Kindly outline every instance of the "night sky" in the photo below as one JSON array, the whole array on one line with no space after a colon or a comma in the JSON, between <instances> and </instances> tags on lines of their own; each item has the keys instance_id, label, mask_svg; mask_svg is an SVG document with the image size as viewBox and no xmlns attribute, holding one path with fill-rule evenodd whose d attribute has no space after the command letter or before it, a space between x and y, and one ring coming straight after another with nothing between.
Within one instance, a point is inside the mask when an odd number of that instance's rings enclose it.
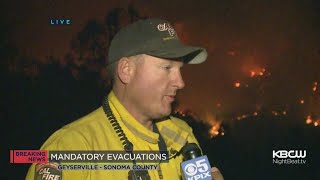
<instances>
[{"instance_id":1,"label":"night sky","mask_svg":"<svg viewBox=\"0 0 320 180\"><path fill-rule=\"evenodd\" d=\"M287 101L297 101L305 96L304 92L310 89L313 81L318 80L317 67L320 55L319 44L319 9L315 1L266 1L262 2L248 1L243 2L233 1L204 1L197 3L190 1L157 2L139 0L141 1L133 1L135 6L154 17L160 17L168 19L176 23L181 37L189 44L204 46L209 50L209 57L206 63L199 65L185 67L184 76L187 86L182 93L181 103L184 109L188 108L202 115L213 110L212 107L219 103L230 110L246 102L239 102L230 95L233 83L244 79L249 75L251 69L265 68L275 76L269 91L265 95L269 99L273 97L277 101L269 103L287 103ZM50 55L61 58L70 50L70 41L81 28L92 18L102 22L108 10L117 7L126 7L128 2L117 3L113 1L82 2L74 1L65 2L51 1L32 2L7 5L8 17L12 29L13 39L18 48L26 55L38 57L40 61L44 61L44 57ZM73 25L61 27L49 25L49 18L70 18Z\"/></svg>"},{"instance_id":2,"label":"night sky","mask_svg":"<svg viewBox=\"0 0 320 180\"><path fill-rule=\"evenodd\" d=\"M213 151L221 158L210 156L220 167L226 173L240 173L239 178L235 175L225 175L229 179L260 179L257 173L263 173L263 169L252 176L243 169L234 171L242 159L229 154L233 148L238 149L236 145L251 144L246 147L251 150L257 148L267 148L261 153L270 157L263 157L261 161L269 165L260 167L271 171L270 179L282 179L300 177L315 178L320 179L313 171L320 168L318 159L313 161L307 166L300 169L296 166L292 168L302 173L298 175L286 176L288 167L274 168L272 164L272 149L279 148L306 148L314 153L308 158L315 159L315 151L320 149L318 145L320 128L316 123L320 122L320 70L320 3L314 0L256 1L251 0L241 1L230 0L226 1L212 0L203 0L196 2L192 0L150 1L146 0L118 1L109 0L101 1L79 1L71 0L67 2L55 0L39 1L6 2L3 6L1 21L5 28L1 32L1 37L5 37L1 45L11 43L18 51L17 56L32 59L32 63L20 59L15 56L3 55L3 68L8 77L18 72L29 72L30 64L44 66L49 65L48 56L55 57L63 67L69 66L66 62L66 54L70 52L72 47L71 42L76 36L87 24L89 20L95 20L100 23L104 22L106 14L115 8L127 8L130 3L140 13L147 16L164 18L172 22L176 28L181 39L187 44L206 47L209 53L207 61L199 65L186 65L183 70L183 74L186 85L185 89L180 92L178 111L183 114L188 110L195 118L218 128L223 127L230 130L225 132L227 137L217 136L213 143L212 149L208 148L207 152ZM71 25L59 26L49 25L50 18L65 18L73 20ZM95 91L81 89L78 96L87 95L87 102L95 102L100 98L86 93ZM40 73L22 73L22 77L38 79L45 76ZM97 73L101 79L105 74L105 68L96 66L90 70ZM13 145L9 143L9 149L20 148L18 138L12 138ZM11 105L5 109L3 117L10 119ZM7 57L15 57L15 64L18 68L11 70L13 60ZM45 136L37 139L38 144L26 148L36 147ZM246 149L241 148L237 154L246 153ZM17 133L20 125L12 125ZM50 91L49 82L47 87L41 87L45 90ZM311 115L311 123L306 121L308 115ZM37 133L31 133L30 138L34 138ZM7 79L9 86L15 83ZM18 96L11 92L7 92L11 96ZM264 139L267 143L256 143ZM257 117L247 118L255 113ZM231 166L233 160L240 160ZM285 119L279 124L277 119ZM69 118L79 116L70 114ZM65 93L63 87L59 93ZM24 85L20 85L16 86L23 89ZM269 132L276 128L274 134ZM67 120L58 124L63 125ZM29 113L31 120L33 114ZM103 93L103 88L98 91ZM33 113L38 113L36 108ZM14 117L19 120L19 115ZM306 141L312 137L312 141ZM29 64L24 66L18 64ZM248 137L245 132L249 132Z\"/></svg>"}]
</instances>

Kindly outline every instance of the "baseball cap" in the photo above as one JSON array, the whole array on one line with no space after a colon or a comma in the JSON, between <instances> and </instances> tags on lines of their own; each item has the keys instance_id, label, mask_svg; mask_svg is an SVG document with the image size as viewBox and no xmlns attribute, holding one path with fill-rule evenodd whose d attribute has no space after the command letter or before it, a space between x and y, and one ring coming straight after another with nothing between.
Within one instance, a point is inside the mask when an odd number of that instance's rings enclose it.
<instances>
[{"instance_id":1,"label":"baseball cap","mask_svg":"<svg viewBox=\"0 0 320 180\"><path fill-rule=\"evenodd\" d=\"M204 62L208 56L207 52L205 48L190 46L183 44L177 35L176 31L173 28L168 21L161 19L151 18L137 21L119 30L111 42L109 49L108 58L108 64L110 64L117 61L123 57L128 57L140 54L145 54L165 59L178 59L183 61L189 64L198 64Z\"/></svg>"}]
</instances>

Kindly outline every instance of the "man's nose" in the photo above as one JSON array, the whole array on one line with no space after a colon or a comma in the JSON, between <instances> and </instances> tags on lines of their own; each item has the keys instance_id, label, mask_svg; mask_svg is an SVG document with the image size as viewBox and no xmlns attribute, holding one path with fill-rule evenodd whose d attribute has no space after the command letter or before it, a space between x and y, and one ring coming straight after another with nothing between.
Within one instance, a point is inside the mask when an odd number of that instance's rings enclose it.
<instances>
[{"instance_id":1,"label":"man's nose","mask_svg":"<svg viewBox=\"0 0 320 180\"><path fill-rule=\"evenodd\" d=\"M179 73L178 71L175 77L175 86L179 89L183 89L185 85L185 84L182 77L180 70Z\"/></svg>"}]
</instances>

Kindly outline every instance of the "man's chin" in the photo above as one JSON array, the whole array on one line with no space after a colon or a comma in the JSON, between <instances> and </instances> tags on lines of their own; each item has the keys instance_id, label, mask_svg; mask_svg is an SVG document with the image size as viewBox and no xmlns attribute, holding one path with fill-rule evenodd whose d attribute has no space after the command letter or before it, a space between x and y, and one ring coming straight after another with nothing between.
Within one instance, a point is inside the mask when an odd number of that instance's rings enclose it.
<instances>
[{"instance_id":1,"label":"man's chin","mask_svg":"<svg viewBox=\"0 0 320 180\"><path fill-rule=\"evenodd\" d=\"M159 114L158 115L158 116L153 119L163 119L167 117L171 114L171 109L166 111L165 111Z\"/></svg>"},{"instance_id":2,"label":"man's chin","mask_svg":"<svg viewBox=\"0 0 320 180\"><path fill-rule=\"evenodd\" d=\"M170 115L172 111L170 110L172 109L168 110L168 111L164 113L163 117L166 117Z\"/></svg>"}]
</instances>

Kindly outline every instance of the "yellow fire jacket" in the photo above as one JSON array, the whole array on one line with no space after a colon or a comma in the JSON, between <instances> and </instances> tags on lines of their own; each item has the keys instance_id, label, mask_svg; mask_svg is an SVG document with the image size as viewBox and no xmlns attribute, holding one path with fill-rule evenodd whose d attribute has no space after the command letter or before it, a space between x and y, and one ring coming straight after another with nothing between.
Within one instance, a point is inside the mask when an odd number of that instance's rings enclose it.
<instances>
[{"instance_id":1,"label":"yellow fire jacket","mask_svg":"<svg viewBox=\"0 0 320 180\"><path fill-rule=\"evenodd\" d=\"M60 151L79 150L83 151L102 150L125 150L118 136L104 112L102 107L101 107L91 113L63 127L51 135L42 146L40 150L55 150ZM159 134L149 130L142 125L129 114L116 97L112 91L108 96L110 107L113 113L127 137L131 141L134 146L134 151L138 150L159 151L158 140ZM170 116L169 119L156 123L157 127L165 142L170 156L179 152L186 143L198 143L189 125L180 119ZM128 179L128 170L62 170L62 180L85 180L94 179L92 180L117 179L124 180ZM180 164L184 158L179 154L172 158L167 162L160 163L163 180L177 180L181 179L181 175ZM36 165L32 163L25 180L32 180L40 177L45 178L36 172ZM158 170L149 170L148 172L152 180L160 179Z\"/></svg>"}]
</instances>

